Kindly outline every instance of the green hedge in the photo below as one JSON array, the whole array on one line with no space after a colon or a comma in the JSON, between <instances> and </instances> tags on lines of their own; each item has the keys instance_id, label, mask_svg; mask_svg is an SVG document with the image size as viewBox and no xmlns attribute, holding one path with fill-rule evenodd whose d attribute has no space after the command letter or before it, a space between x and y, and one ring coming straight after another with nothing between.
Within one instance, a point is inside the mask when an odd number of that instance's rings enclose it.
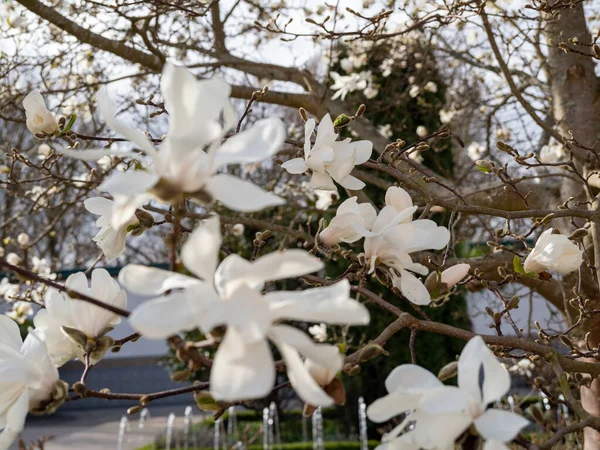
<instances>
[{"instance_id":1,"label":"green hedge","mask_svg":"<svg viewBox=\"0 0 600 450\"><path fill-rule=\"evenodd\" d=\"M326 441L324 444L324 450L360 450L360 442L348 441ZM281 450L313 450L313 442L296 442L294 443L281 443ZM370 440L368 443L369 450L372 450L381 443L378 441ZM153 444L149 444L136 450L156 450L156 448ZM262 444L250 445L249 450L263 450ZM190 446L189 450L214 450L213 447L203 447L191 448ZM278 450L278 446L274 446L274 450ZM178 448L176 450L182 450L184 449Z\"/></svg>"}]
</instances>

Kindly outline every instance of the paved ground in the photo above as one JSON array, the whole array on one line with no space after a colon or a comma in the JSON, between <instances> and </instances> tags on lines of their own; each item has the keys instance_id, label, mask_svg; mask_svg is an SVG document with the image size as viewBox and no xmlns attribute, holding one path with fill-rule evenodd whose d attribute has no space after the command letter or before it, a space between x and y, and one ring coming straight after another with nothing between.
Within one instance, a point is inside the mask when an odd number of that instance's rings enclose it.
<instances>
[{"instance_id":1,"label":"paved ground","mask_svg":"<svg viewBox=\"0 0 600 450\"><path fill-rule=\"evenodd\" d=\"M35 440L43 436L54 435L53 439L47 442L44 450L113 450L117 448L117 444L120 419L125 412L125 408L103 408L101 409L59 412L51 417L29 417L22 437L28 442ZM151 420L147 421L141 434L138 426L137 417L133 419L130 428L129 437L123 450L133 450L153 441L154 437L166 429L167 417L173 411L176 415L175 428L183 428L184 404L174 406L159 406L150 408ZM16 450L16 444L9 450Z\"/></svg>"}]
</instances>

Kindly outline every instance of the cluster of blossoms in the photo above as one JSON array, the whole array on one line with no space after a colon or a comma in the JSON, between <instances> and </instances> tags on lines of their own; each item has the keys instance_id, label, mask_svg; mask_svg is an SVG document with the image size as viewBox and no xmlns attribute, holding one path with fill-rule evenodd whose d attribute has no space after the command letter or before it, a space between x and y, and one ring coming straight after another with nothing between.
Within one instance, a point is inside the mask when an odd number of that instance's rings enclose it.
<instances>
[{"instance_id":1,"label":"cluster of blossoms","mask_svg":"<svg viewBox=\"0 0 600 450\"><path fill-rule=\"evenodd\" d=\"M517 435L529 422L519 415L502 409L487 407L492 403L500 401L509 391L511 382L509 373L488 348L481 337L477 336L469 341L463 350L456 366L458 377L458 387L444 385L437 377L421 367L410 364L399 366L390 373L385 384L389 394L371 404L367 410L368 417L375 422L384 422L397 415L406 414L404 420L392 431L383 437L381 447L402 450L451 450L456 442L472 425L485 441L483 450L509 450L505 444L513 440Z\"/></svg>"},{"instance_id":2,"label":"cluster of blossoms","mask_svg":"<svg viewBox=\"0 0 600 450\"><path fill-rule=\"evenodd\" d=\"M181 261L189 275L133 264L124 267L117 283L104 268L92 271L90 284L84 272L69 276L63 291L47 289L43 306L34 319L35 328L22 345L15 322L0 316L0 372L9 394L0 396L0 450L6 450L21 429L27 412L51 412L66 398L66 386L59 380L56 368L75 358L93 366L115 342L108 334L121 319L114 311L123 310L128 303L124 288L151 298L132 312L128 319L133 328L148 339L164 339L183 331L198 329L219 343L210 374L210 394L217 401L236 401L262 398L270 393L275 385L276 368L271 343L283 358L290 383L307 406L330 406L338 401L331 393L345 361L339 347L328 343L327 325L367 325L371 316L365 306L351 297L350 281L324 282L324 286L294 291L274 291L270 282L287 279L301 279L324 268L324 264L306 251L295 249L271 253L250 261L232 253L219 262L222 240L220 218L214 214L192 230L180 251ZM116 110L105 92L99 93L98 108L110 127L140 151L54 148L66 156L89 161L112 161L112 157L136 159L141 170L112 172L98 188L113 198L91 197L84 202L85 208L97 216L98 232L93 239L109 260L123 253L127 237L151 226L152 216L139 208L148 201L158 201L178 208L186 199L209 207L215 201L237 212L253 212L284 204L284 199L222 170L233 164L256 164L274 157L285 141L285 129L279 119L263 119L240 133L230 133L238 120L229 99L231 86L217 79L199 80L185 69L166 63L160 87L169 119L169 130L158 149L146 134L114 117ZM390 395L372 404L368 412L373 421L383 421L401 413L409 413L405 421L384 439L398 449L448 449L472 424L487 441L485 450L503 449L528 422L514 414L486 407L501 398L510 388L510 376L479 337L469 341L458 362L459 387L444 386L437 378L415 365L399 366L385 382ZM467 276L470 266L461 262L422 281L415 274L426 276L430 270L412 259L414 254L426 250L442 250L451 239L448 229L426 219L412 220L417 209L408 193L399 187L389 187L382 210L351 197L339 205L335 216L316 240L327 247L364 240L364 252L357 257L365 272L384 278L414 304L425 305L442 297ZM369 161L373 145L367 141L340 140L330 116L325 114L318 126L314 119L306 120L304 154L281 165L291 174L310 173L310 185L326 209L338 197L336 183L349 190L360 190L366 185L350 174L355 166ZM522 267L527 274L550 270L565 273L578 269L582 261L582 251L566 237L545 231ZM37 136L44 139L60 133L60 127L37 91L25 98L28 128ZM369 86L352 74L342 81L336 97ZM315 323L309 330L314 339L288 322ZM112 311L78 299L82 294L112 307ZM433 93L437 87L427 84L422 88ZM483 384L478 383L481 370L484 375Z\"/></svg>"},{"instance_id":3,"label":"cluster of blossoms","mask_svg":"<svg viewBox=\"0 0 600 450\"><path fill-rule=\"evenodd\" d=\"M421 264L413 262L409 254L430 249L441 250L449 243L450 234L446 227L439 226L433 221L425 219L413 220L414 213L417 209L408 193L400 187L389 187L385 197L385 206L378 214L373 206L369 203L358 204L355 196L342 203L328 226L320 233L319 238L322 243L332 246L340 242L353 243L364 237L364 259L369 273L373 273L383 265L387 270L393 286L400 290L407 299L416 304L426 305L431 302L430 293L426 287L412 272L426 276L430 271ZM465 264L461 269L463 279L468 269Z\"/></svg>"}]
</instances>

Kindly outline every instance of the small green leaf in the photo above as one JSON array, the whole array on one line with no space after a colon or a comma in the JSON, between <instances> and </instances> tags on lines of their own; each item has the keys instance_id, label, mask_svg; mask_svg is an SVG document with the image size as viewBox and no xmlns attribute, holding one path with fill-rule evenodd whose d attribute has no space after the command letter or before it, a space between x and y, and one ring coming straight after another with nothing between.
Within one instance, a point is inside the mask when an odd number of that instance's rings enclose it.
<instances>
[{"instance_id":1,"label":"small green leaf","mask_svg":"<svg viewBox=\"0 0 600 450\"><path fill-rule=\"evenodd\" d=\"M339 352L342 354L345 354L346 350L346 344L344 343L341 343L337 344Z\"/></svg>"},{"instance_id":2,"label":"small green leaf","mask_svg":"<svg viewBox=\"0 0 600 450\"><path fill-rule=\"evenodd\" d=\"M69 132L74 124L77 118L77 116L76 114L72 114L69 120L69 121L63 129L62 132L63 133Z\"/></svg>"},{"instance_id":3,"label":"small green leaf","mask_svg":"<svg viewBox=\"0 0 600 450\"><path fill-rule=\"evenodd\" d=\"M536 272L524 272L527 277L534 278L536 279L540 277L539 276Z\"/></svg>"},{"instance_id":4,"label":"small green leaf","mask_svg":"<svg viewBox=\"0 0 600 450\"><path fill-rule=\"evenodd\" d=\"M518 273L525 274L525 271L523 267L520 259L519 256L515 255L515 256L513 259L513 267L515 272Z\"/></svg>"},{"instance_id":5,"label":"small green leaf","mask_svg":"<svg viewBox=\"0 0 600 450\"><path fill-rule=\"evenodd\" d=\"M477 169L482 172L487 173L491 173L491 169L481 166L477 166Z\"/></svg>"},{"instance_id":6,"label":"small green leaf","mask_svg":"<svg viewBox=\"0 0 600 450\"><path fill-rule=\"evenodd\" d=\"M351 121L350 117L345 114L341 114L335 119L334 123L334 127L339 128L337 127L342 127L346 125Z\"/></svg>"},{"instance_id":7,"label":"small green leaf","mask_svg":"<svg viewBox=\"0 0 600 450\"><path fill-rule=\"evenodd\" d=\"M136 230L138 228L140 228L140 224L139 223L135 223L127 226L126 231L129 232Z\"/></svg>"}]
</instances>

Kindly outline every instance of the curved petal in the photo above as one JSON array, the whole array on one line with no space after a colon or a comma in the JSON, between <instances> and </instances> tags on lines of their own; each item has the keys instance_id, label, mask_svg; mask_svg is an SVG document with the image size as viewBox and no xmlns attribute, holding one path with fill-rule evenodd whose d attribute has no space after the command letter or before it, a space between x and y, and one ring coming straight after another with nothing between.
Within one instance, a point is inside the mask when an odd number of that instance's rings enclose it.
<instances>
[{"instance_id":1,"label":"curved petal","mask_svg":"<svg viewBox=\"0 0 600 450\"><path fill-rule=\"evenodd\" d=\"M477 418L474 422L478 432L487 440L496 440L505 443L512 441L524 427L528 425L529 421L517 414L505 410L493 409L488 409L483 415Z\"/></svg>"},{"instance_id":2,"label":"curved petal","mask_svg":"<svg viewBox=\"0 0 600 450\"><path fill-rule=\"evenodd\" d=\"M9 409L6 418L6 428L7 428L15 432L21 432L24 428L25 422L28 411L29 405L29 397L28 390L24 390L22 394L18 398L12 405Z\"/></svg>"},{"instance_id":3,"label":"curved petal","mask_svg":"<svg viewBox=\"0 0 600 450\"><path fill-rule=\"evenodd\" d=\"M373 143L367 140L353 142L349 145L355 152L356 158L355 165L359 165L364 163L364 162L368 161L371 156L373 148Z\"/></svg>"},{"instance_id":4,"label":"curved petal","mask_svg":"<svg viewBox=\"0 0 600 450\"><path fill-rule=\"evenodd\" d=\"M137 222L135 215L136 210L148 201L152 199L152 195L148 193L143 193L130 196L115 196L115 199L110 223L114 230L121 230L121 228L127 225L132 224Z\"/></svg>"},{"instance_id":5,"label":"curved petal","mask_svg":"<svg viewBox=\"0 0 600 450\"><path fill-rule=\"evenodd\" d=\"M124 151L112 151L105 149L69 149L54 143L53 148L59 153L65 156L80 160L91 162L97 161L105 156L109 156L121 158L138 158L139 154L134 152Z\"/></svg>"},{"instance_id":6,"label":"curved petal","mask_svg":"<svg viewBox=\"0 0 600 450\"><path fill-rule=\"evenodd\" d=\"M367 415L370 420L377 423L384 422L398 415L416 408L422 395L418 394L396 391L378 399L367 408Z\"/></svg>"},{"instance_id":7,"label":"curved petal","mask_svg":"<svg viewBox=\"0 0 600 450\"><path fill-rule=\"evenodd\" d=\"M285 200L270 192L265 191L254 184L231 175L223 173L224 174L218 174L208 179L205 186L207 190L215 199L224 204L227 208L242 212L252 212L259 211L266 208L285 204Z\"/></svg>"},{"instance_id":8,"label":"curved petal","mask_svg":"<svg viewBox=\"0 0 600 450\"><path fill-rule=\"evenodd\" d=\"M112 214L113 201L109 199L102 197L92 197L84 200L84 206L90 213L102 216L111 216Z\"/></svg>"},{"instance_id":9,"label":"curved petal","mask_svg":"<svg viewBox=\"0 0 600 450\"><path fill-rule=\"evenodd\" d=\"M454 442L472 423L471 418L463 414L441 414L437 415L415 414L418 425L415 429L415 442L421 447L432 449L434 448L448 450L454 448Z\"/></svg>"},{"instance_id":10,"label":"curved petal","mask_svg":"<svg viewBox=\"0 0 600 450\"><path fill-rule=\"evenodd\" d=\"M359 190L363 189L366 185L364 182L355 177L351 175L349 175L343 179L339 181L339 184L343 187L347 189L354 190Z\"/></svg>"},{"instance_id":11,"label":"curved petal","mask_svg":"<svg viewBox=\"0 0 600 450\"><path fill-rule=\"evenodd\" d=\"M128 290L137 294L144 295L156 295L172 289L185 288L200 283L199 280L183 275L157 268L134 264L129 264L122 269L119 274L119 282Z\"/></svg>"},{"instance_id":12,"label":"curved petal","mask_svg":"<svg viewBox=\"0 0 600 450\"><path fill-rule=\"evenodd\" d=\"M130 171L126 172L115 172L105 179L97 189L108 192L114 196L129 196L145 192L152 188L159 180L159 176L153 172L141 171Z\"/></svg>"},{"instance_id":13,"label":"curved petal","mask_svg":"<svg viewBox=\"0 0 600 450\"><path fill-rule=\"evenodd\" d=\"M231 327L235 327L240 336L245 341L251 343L264 339L269 331L271 324L269 313L268 306L259 292L244 284L240 284L232 293L230 298L224 302L227 313L227 325Z\"/></svg>"},{"instance_id":14,"label":"curved petal","mask_svg":"<svg viewBox=\"0 0 600 450\"><path fill-rule=\"evenodd\" d=\"M212 281L218 262L219 251L222 241L220 226L220 222L218 216L214 216L205 221L192 232L185 243L182 248L181 257L182 261L187 269L197 276L207 281Z\"/></svg>"},{"instance_id":15,"label":"curved petal","mask_svg":"<svg viewBox=\"0 0 600 450\"><path fill-rule=\"evenodd\" d=\"M343 363L343 356L341 355L337 346L328 344L317 344L303 332L295 328L288 325L277 325L272 327L269 332L269 336L274 342L283 343L296 349L299 353L318 365L335 373L341 370Z\"/></svg>"},{"instance_id":16,"label":"curved petal","mask_svg":"<svg viewBox=\"0 0 600 450\"><path fill-rule=\"evenodd\" d=\"M323 269L323 264L319 259L312 256L307 251L296 249L292 249L281 252L274 252L261 257L251 263L236 255L231 255L225 258L219 266L215 274L215 285L219 293L230 295L241 283L259 289L265 281L274 281L308 274Z\"/></svg>"},{"instance_id":17,"label":"curved petal","mask_svg":"<svg viewBox=\"0 0 600 450\"><path fill-rule=\"evenodd\" d=\"M400 276L394 280L394 286L396 286L408 300L417 305L428 305L431 301L431 297L429 292L422 282L416 277L406 270L400 270Z\"/></svg>"},{"instance_id":18,"label":"curved petal","mask_svg":"<svg viewBox=\"0 0 600 450\"><path fill-rule=\"evenodd\" d=\"M21 347L22 343L21 335L17 323L8 317L4 315L0 315L0 343L6 345L18 351Z\"/></svg>"},{"instance_id":19,"label":"curved petal","mask_svg":"<svg viewBox=\"0 0 600 450\"><path fill-rule=\"evenodd\" d=\"M112 103L105 89L103 89L98 93L97 100L97 106L109 127L129 141L134 143L149 156L153 158L157 155L154 146L144 132L124 123L116 118L116 108Z\"/></svg>"},{"instance_id":20,"label":"curved petal","mask_svg":"<svg viewBox=\"0 0 600 450\"><path fill-rule=\"evenodd\" d=\"M499 441L493 440L488 440L484 443L483 450L510 450L508 446L507 446L503 443Z\"/></svg>"},{"instance_id":21,"label":"curved petal","mask_svg":"<svg viewBox=\"0 0 600 450\"><path fill-rule=\"evenodd\" d=\"M259 162L267 159L274 155L282 148L286 135L285 128L281 120L277 118L268 118L258 121L249 128L229 138L217 151L215 155L214 166L216 168L230 164L242 164Z\"/></svg>"},{"instance_id":22,"label":"curved petal","mask_svg":"<svg viewBox=\"0 0 600 450\"><path fill-rule=\"evenodd\" d=\"M164 296L155 298L145 302L133 310L128 319L129 324L137 331L145 337L149 339L163 339L168 337L181 331L189 331L198 327L199 318L190 311L188 298L184 292L177 292Z\"/></svg>"},{"instance_id":23,"label":"curved petal","mask_svg":"<svg viewBox=\"0 0 600 450\"><path fill-rule=\"evenodd\" d=\"M443 386L442 382L433 374L427 370L419 366L412 364L403 364L403 365L396 367L388 376L385 381L385 385L388 392L392 392L400 390L423 391Z\"/></svg>"},{"instance_id":24,"label":"curved petal","mask_svg":"<svg viewBox=\"0 0 600 450\"><path fill-rule=\"evenodd\" d=\"M443 386L429 390L424 394L419 404L419 410L420 410L428 414L442 414L466 412L469 406L469 395L460 389L454 386Z\"/></svg>"},{"instance_id":25,"label":"curved petal","mask_svg":"<svg viewBox=\"0 0 600 450\"><path fill-rule=\"evenodd\" d=\"M308 169L305 162L304 158L295 158L282 163L281 167L291 174L301 174L307 171Z\"/></svg>"},{"instance_id":26,"label":"curved petal","mask_svg":"<svg viewBox=\"0 0 600 450\"><path fill-rule=\"evenodd\" d=\"M254 343L246 343L234 327L229 327L218 349L211 369L210 380L210 392L215 400L232 401L261 398L267 396L273 387L275 380L275 372L274 363L269 346L266 340L260 340Z\"/></svg>"},{"instance_id":27,"label":"curved petal","mask_svg":"<svg viewBox=\"0 0 600 450\"><path fill-rule=\"evenodd\" d=\"M318 406L330 406L334 404L334 400L326 394L324 390L321 388L308 371L295 348L288 344L277 339L273 339L273 341L280 352L286 364L288 377L292 386L300 398L311 405ZM278 333L282 335L287 333Z\"/></svg>"},{"instance_id":28,"label":"curved petal","mask_svg":"<svg viewBox=\"0 0 600 450\"><path fill-rule=\"evenodd\" d=\"M350 286L348 280L343 280L330 286L313 288L300 291L278 291L266 294L264 298L269 304L270 314L273 321L284 319L311 322L337 324L348 324L365 325L369 323L370 316L366 307L357 301L350 298Z\"/></svg>"}]
</instances>

